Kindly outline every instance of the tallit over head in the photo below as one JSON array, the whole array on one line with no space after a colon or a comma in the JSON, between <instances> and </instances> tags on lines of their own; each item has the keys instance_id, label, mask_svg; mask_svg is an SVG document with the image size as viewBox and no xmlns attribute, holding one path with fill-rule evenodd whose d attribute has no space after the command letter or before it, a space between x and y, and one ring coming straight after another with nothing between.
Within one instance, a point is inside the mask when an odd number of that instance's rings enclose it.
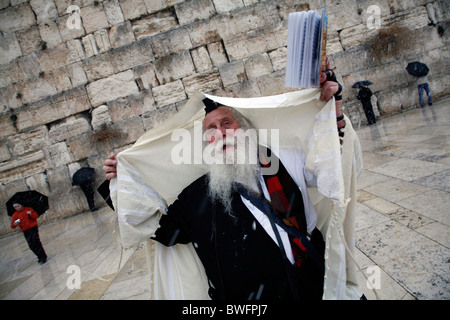
<instances>
[{"instance_id":1,"label":"tallit over head","mask_svg":"<svg viewBox=\"0 0 450 320\"><path fill-rule=\"evenodd\" d=\"M332 299L357 298L361 295L356 283L355 268L350 258L354 243L354 213L356 201L356 177L362 166L359 142L348 118L342 151L337 131L334 99L324 102L319 100L320 89L309 89L267 97L244 98L218 97L200 93L193 95L180 111L158 127L147 132L130 148L118 154L117 179L111 180L111 195L117 212L121 239L124 247L131 247L149 239L159 226L159 218L185 187L207 172L202 150L202 121L205 115L203 99L207 98L219 104L235 108L251 121L257 131L260 143L270 148L275 142L279 147L300 148L306 156L306 168L317 176L317 188L309 191L318 215L317 226L325 237L326 245L326 269L324 291L324 298ZM168 248L156 243L154 274L155 298L176 299L208 299L208 284L203 268L191 244L187 245L178 245Z\"/></svg>"}]
</instances>

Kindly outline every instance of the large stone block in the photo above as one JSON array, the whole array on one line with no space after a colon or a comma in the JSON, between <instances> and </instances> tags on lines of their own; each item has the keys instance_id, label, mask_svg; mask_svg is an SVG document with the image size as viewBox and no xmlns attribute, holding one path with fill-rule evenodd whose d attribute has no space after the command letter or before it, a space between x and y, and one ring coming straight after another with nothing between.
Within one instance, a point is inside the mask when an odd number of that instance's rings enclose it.
<instances>
[{"instance_id":1,"label":"large stone block","mask_svg":"<svg viewBox=\"0 0 450 320\"><path fill-rule=\"evenodd\" d=\"M70 81L73 87L77 87L81 85L85 85L86 84L88 80L87 79L86 74L82 66L81 62L79 62L66 66Z\"/></svg>"},{"instance_id":2,"label":"large stone block","mask_svg":"<svg viewBox=\"0 0 450 320\"><path fill-rule=\"evenodd\" d=\"M115 49L111 50L109 53L110 60L113 66L116 73L141 65L146 64L153 59L153 55L150 43L148 39L142 39L144 40L137 41L125 46Z\"/></svg>"},{"instance_id":3,"label":"large stone block","mask_svg":"<svg viewBox=\"0 0 450 320\"><path fill-rule=\"evenodd\" d=\"M108 54L99 54L99 55L86 59L82 61L83 67L87 77L88 81L92 82L97 80L111 76L114 74L114 69Z\"/></svg>"},{"instance_id":4,"label":"large stone block","mask_svg":"<svg viewBox=\"0 0 450 320\"><path fill-rule=\"evenodd\" d=\"M221 41L217 41L219 42L215 42L208 44L207 48L212 63L214 67L218 67L222 65L223 64L228 63L228 59L222 43Z\"/></svg>"},{"instance_id":5,"label":"large stone block","mask_svg":"<svg viewBox=\"0 0 450 320\"><path fill-rule=\"evenodd\" d=\"M21 30L25 30L31 27L36 24L36 20L35 15L33 11L28 3L24 3L17 6L11 6L5 9L0 11L0 32L4 33L8 33L17 31Z\"/></svg>"},{"instance_id":6,"label":"large stone block","mask_svg":"<svg viewBox=\"0 0 450 320\"><path fill-rule=\"evenodd\" d=\"M267 34L274 30L276 26L282 22L278 13L276 2L272 2L262 2L250 10L243 8L237 10L230 13L222 14L213 18L218 32L221 38L228 41L236 37L236 35L252 32L262 31L261 33Z\"/></svg>"},{"instance_id":7,"label":"large stone block","mask_svg":"<svg viewBox=\"0 0 450 320\"><path fill-rule=\"evenodd\" d=\"M21 50L23 55L27 55L32 53L39 48L40 43L41 39L38 26L33 26L29 28L29 29L21 31L16 32L16 35L18 40L20 44Z\"/></svg>"},{"instance_id":8,"label":"large stone block","mask_svg":"<svg viewBox=\"0 0 450 320\"><path fill-rule=\"evenodd\" d=\"M176 106L177 105L173 104L162 108L160 108L151 112L144 114L142 118L145 129L148 130L155 128L156 128L162 124L166 120L175 113L177 112Z\"/></svg>"},{"instance_id":9,"label":"large stone block","mask_svg":"<svg viewBox=\"0 0 450 320\"><path fill-rule=\"evenodd\" d=\"M178 0L173 1L169 0L143 0L147 8L148 13L152 13L160 11L167 8L168 6L172 6L178 2L181 2Z\"/></svg>"},{"instance_id":10,"label":"large stone block","mask_svg":"<svg viewBox=\"0 0 450 320\"><path fill-rule=\"evenodd\" d=\"M212 0L214 3L214 5L218 13L222 13L227 12L240 8L244 6L244 4L242 0Z\"/></svg>"},{"instance_id":11,"label":"large stone block","mask_svg":"<svg viewBox=\"0 0 450 320\"><path fill-rule=\"evenodd\" d=\"M69 63L75 62L77 61L71 61L70 57L70 53L68 48L65 43L60 44L60 45L40 51L37 54L39 61L40 67L42 71L48 71L57 69L62 67Z\"/></svg>"},{"instance_id":12,"label":"large stone block","mask_svg":"<svg viewBox=\"0 0 450 320\"><path fill-rule=\"evenodd\" d=\"M82 112L91 108L89 100L86 93L85 88L82 86L57 95L43 99L35 103L29 105L25 108L21 108L17 113L17 126L20 131L30 127L50 123L67 117L74 114Z\"/></svg>"},{"instance_id":13,"label":"large stone block","mask_svg":"<svg viewBox=\"0 0 450 320\"><path fill-rule=\"evenodd\" d=\"M92 119L91 124L94 130L101 130L102 128L106 128L108 125L112 123L111 115L110 115L108 107L106 105L102 105L92 110L91 115Z\"/></svg>"},{"instance_id":14,"label":"large stone block","mask_svg":"<svg viewBox=\"0 0 450 320\"><path fill-rule=\"evenodd\" d=\"M129 70L124 72L116 74L107 78L98 80L87 85L87 90L91 104L95 107L112 100L122 97L137 93L139 91L137 85L135 81L133 71Z\"/></svg>"},{"instance_id":15,"label":"large stone block","mask_svg":"<svg viewBox=\"0 0 450 320\"><path fill-rule=\"evenodd\" d=\"M191 1L185 1L181 2L175 6L176 13L179 21L180 25L184 25L189 24L195 21L204 19L208 19L215 13L215 9L213 3L209 0L195 0Z\"/></svg>"},{"instance_id":16,"label":"large stone block","mask_svg":"<svg viewBox=\"0 0 450 320\"><path fill-rule=\"evenodd\" d=\"M258 30L260 31L251 32L247 34L238 36L233 39L228 40L224 40L225 48L226 51L230 60L231 61L236 60L240 60L249 57L253 55L262 53L274 50L285 45L280 42L279 38L276 33L262 32L262 30Z\"/></svg>"},{"instance_id":17,"label":"large stone block","mask_svg":"<svg viewBox=\"0 0 450 320\"><path fill-rule=\"evenodd\" d=\"M98 152L94 148L92 144L90 139L91 133L83 133L83 134L71 138L66 141L67 148L72 161L78 161L86 158Z\"/></svg>"},{"instance_id":18,"label":"large stone block","mask_svg":"<svg viewBox=\"0 0 450 320\"><path fill-rule=\"evenodd\" d=\"M273 73L262 76L256 79L259 88L262 96L266 96L275 95L290 91L297 90L295 89L289 89L285 87L285 71L278 71Z\"/></svg>"},{"instance_id":19,"label":"large stone block","mask_svg":"<svg viewBox=\"0 0 450 320\"><path fill-rule=\"evenodd\" d=\"M192 49L192 44L189 36L188 29L182 27L176 29L165 32L161 34L156 35L151 38L152 47L155 58L158 58L166 56L186 50Z\"/></svg>"},{"instance_id":20,"label":"large stone block","mask_svg":"<svg viewBox=\"0 0 450 320\"><path fill-rule=\"evenodd\" d=\"M55 4L52 0L30 0L29 2L36 16L38 23L41 22L47 22L54 19L58 17L58 13Z\"/></svg>"},{"instance_id":21,"label":"large stone block","mask_svg":"<svg viewBox=\"0 0 450 320\"><path fill-rule=\"evenodd\" d=\"M134 116L133 111L130 106L128 99L122 98L121 99L117 99L113 101L108 102L107 105L108 111L109 109L110 119L114 122L119 122L126 119L130 118Z\"/></svg>"},{"instance_id":22,"label":"large stone block","mask_svg":"<svg viewBox=\"0 0 450 320\"><path fill-rule=\"evenodd\" d=\"M195 68L189 51L184 51L180 53L164 57L159 59L154 62L156 76L160 84L165 84L190 75L195 73Z\"/></svg>"},{"instance_id":23,"label":"large stone block","mask_svg":"<svg viewBox=\"0 0 450 320\"><path fill-rule=\"evenodd\" d=\"M192 50L191 53L192 59L194 63L196 71L199 73L204 72L212 68L213 66L207 50L204 46L203 46Z\"/></svg>"},{"instance_id":24,"label":"large stone block","mask_svg":"<svg viewBox=\"0 0 450 320\"><path fill-rule=\"evenodd\" d=\"M181 80L176 81L172 82L162 85L156 87L152 90L154 98L157 103L158 107L166 106L186 99L186 95L183 84Z\"/></svg>"},{"instance_id":25,"label":"large stone block","mask_svg":"<svg viewBox=\"0 0 450 320\"><path fill-rule=\"evenodd\" d=\"M177 20L175 14L170 10L165 10L151 15L145 16L140 19L132 21L132 30L135 35L137 40L143 39L171 29L178 26Z\"/></svg>"},{"instance_id":26,"label":"large stone block","mask_svg":"<svg viewBox=\"0 0 450 320\"><path fill-rule=\"evenodd\" d=\"M14 156L39 150L45 146L49 143L48 134L48 129L44 126L40 126L28 132L16 134L7 138L7 143L11 152Z\"/></svg>"},{"instance_id":27,"label":"large stone block","mask_svg":"<svg viewBox=\"0 0 450 320\"><path fill-rule=\"evenodd\" d=\"M151 64L142 65L135 68L134 69L136 81L137 81L141 90L144 89L149 89L155 87L159 85L159 83L156 76L154 64L150 63Z\"/></svg>"},{"instance_id":28,"label":"large stone block","mask_svg":"<svg viewBox=\"0 0 450 320\"><path fill-rule=\"evenodd\" d=\"M48 154L47 158L48 160L49 165L53 167L57 167L68 164L72 161L65 142L61 142L50 145L44 148L44 152Z\"/></svg>"},{"instance_id":29,"label":"large stone block","mask_svg":"<svg viewBox=\"0 0 450 320\"><path fill-rule=\"evenodd\" d=\"M141 115L152 111L156 109L156 104L154 99L150 90L144 90L136 94L128 96L128 98L129 104L134 116Z\"/></svg>"},{"instance_id":30,"label":"large stone block","mask_svg":"<svg viewBox=\"0 0 450 320\"><path fill-rule=\"evenodd\" d=\"M198 92L210 92L218 89L222 87L222 82L218 70L214 70L209 72L198 74L193 75L189 77L184 78L182 81L185 88L186 93L189 97Z\"/></svg>"},{"instance_id":31,"label":"large stone block","mask_svg":"<svg viewBox=\"0 0 450 320\"><path fill-rule=\"evenodd\" d=\"M103 6L105 11L106 17L110 25L115 25L123 22L124 21L124 17L118 0L106 0L108 1L103 1Z\"/></svg>"},{"instance_id":32,"label":"large stone block","mask_svg":"<svg viewBox=\"0 0 450 320\"><path fill-rule=\"evenodd\" d=\"M3 162L8 160L11 159L11 155L8 149L6 144L6 140L0 140L0 162Z\"/></svg>"},{"instance_id":33,"label":"large stone block","mask_svg":"<svg viewBox=\"0 0 450 320\"><path fill-rule=\"evenodd\" d=\"M120 6L122 10L123 14L125 20L133 20L147 14L147 8L145 4L142 0L119 0Z\"/></svg>"},{"instance_id":34,"label":"large stone block","mask_svg":"<svg viewBox=\"0 0 450 320\"><path fill-rule=\"evenodd\" d=\"M0 34L0 64L5 64L9 62L22 55L21 49L15 33L6 33L4 34Z\"/></svg>"},{"instance_id":35,"label":"large stone block","mask_svg":"<svg viewBox=\"0 0 450 320\"><path fill-rule=\"evenodd\" d=\"M27 185L30 190L35 190L46 195L50 193L50 190L49 185L47 181L47 175L44 173L39 173L25 179L25 181Z\"/></svg>"},{"instance_id":36,"label":"large stone block","mask_svg":"<svg viewBox=\"0 0 450 320\"><path fill-rule=\"evenodd\" d=\"M56 46L62 43L63 41L61 37L59 29L57 23L53 21L47 21L47 22L39 24L39 30L42 41L44 41L46 45L46 48L51 48Z\"/></svg>"},{"instance_id":37,"label":"large stone block","mask_svg":"<svg viewBox=\"0 0 450 320\"><path fill-rule=\"evenodd\" d=\"M0 114L0 137L4 137L17 133L17 129L14 127L14 123L11 118L12 114L13 113L6 113L4 114Z\"/></svg>"},{"instance_id":38,"label":"large stone block","mask_svg":"<svg viewBox=\"0 0 450 320\"><path fill-rule=\"evenodd\" d=\"M70 138L84 133L90 131L91 128L89 122L83 117L76 118L75 116L71 116L58 123L51 126L50 127L48 135L49 137L50 143L54 143L66 140Z\"/></svg>"},{"instance_id":39,"label":"large stone block","mask_svg":"<svg viewBox=\"0 0 450 320\"><path fill-rule=\"evenodd\" d=\"M44 98L50 96L57 94L58 90L53 82L51 77L46 77L44 78L38 77L24 82L22 85L21 90L22 99L24 103L31 103Z\"/></svg>"},{"instance_id":40,"label":"large stone block","mask_svg":"<svg viewBox=\"0 0 450 320\"><path fill-rule=\"evenodd\" d=\"M101 29L107 28L110 26L104 10L102 5L92 5L81 8L81 13L80 13L83 23L84 29L88 34Z\"/></svg>"},{"instance_id":41,"label":"large stone block","mask_svg":"<svg viewBox=\"0 0 450 320\"><path fill-rule=\"evenodd\" d=\"M351 27L362 23L362 18L358 10L357 1L336 1L327 6L326 11L328 18L328 27L330 32L333 31L340 30Z\"/></svg>"},{"instance_id":42,"label":"large stone block","mask_svg":"<svg viewBox=\"0 0 450 320\"><path fill-rule=\"evenodd\" d=\"M244 64L247 75L250 79L259 77L260 76L271 73L273 69L270 59L267 53L252 56L244 61Z\"/></svg>"},{"instance_id":43,"label":"large stone block","mask_svg":"<svg viewBox=\"0 0 450 320\"><path fill-rule=\"evenodd\" d=\"M185 26L188 31L189 36L193 47L196 47L209 44L210 43L217 42L222 40L221 36L219 33L217 24L215 18L208 20L202 20L190 24Z\"/></svg>"},{"instance_id":44,"label":"large stone block","mask_svg":"<svg viewBox=\"0 0 450 320\"><path fill-rule=\"evenodd\" d=\"M18 86L12 85L8 85L10 86L4 87L0 90L0 112L3 113L7 111L5 110L13 110L21 106L22 104L21 98L18 94ZM2 133L0 133L1 137Z\"/></svg>"},{"instance_id":45,"label":"large stone block","mask_svg":"<svg viewBox=\"0 0 450 320\"><path fill-rule=\"evenodd\" d=\"M0 88L6 87L10 84L17 82L20 79L24 79L20 76L22 76L22 70L20 70L18 63L17 64L15 60L5 64L0 64Z\"/></svg>"},{"instance_id":46,"label":"large stone block","mask_svg":"<svg viewBox=\"0 0 450 320\"><path fill-rule=\"evenodd\" d=\"M278 49L270 52L268 53L269 57L272 64L273 70L276 71L281 70L286 68L287 53L287 49L286 47L282 47Z\"/></svg>"},{"instance_id":47,"label":"large stone block","mask_svg":"<svg viewBox=\"0 0 450 320\"><path fill-rule=\"evenodd\" d=\"M129 21L125 21L125 22L115 25L111 27L109 33L110 43L113 48L117 48L121 46L129 44L135 41L135 37L132 31L131 22Z\"/></svg>"},{"instance_id":48,"label":"large stone block","mask_svg":"<svg viewBox=\"0 0 450 320\"><path fill-rule=\"evenodd\" d=\"M239 60L238 61L234 61L227 64L224 64L219 67L219 70L220 76L225 87L235 83L239 82L243 82L247 80L247 76L245 72L245 69L243 61Z\"/></svg>"},{"instance_id":49,"label":"large stone block","mask_svg":"<svg viewBox=\"0 0 450 320\"><path fill-rule=\"evenodd\" d=\"M31 154L21 156L19 159L7 161L6 163L0 163L0 183L6 184L31 176L38 173L44 172L48 166L47 162L42 151L38 151Z\"/></svg>"}]
</instances>

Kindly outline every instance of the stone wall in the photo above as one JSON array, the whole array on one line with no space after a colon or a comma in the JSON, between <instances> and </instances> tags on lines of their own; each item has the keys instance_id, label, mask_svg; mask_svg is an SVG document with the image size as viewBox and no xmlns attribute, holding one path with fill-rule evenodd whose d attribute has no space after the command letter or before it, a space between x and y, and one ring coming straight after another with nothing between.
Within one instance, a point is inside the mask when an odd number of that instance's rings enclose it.
<instances>
[{"instance_id":1,"label":"stone wall","mask_svg":"<svg viewBox=\"0 0 450 320\"><path fill-rule=\"evenodd\" d=\"M102 161L111 152L118 152L128 147L144 132L159 125L169 116L179 110L190 96L197 91L212 92L223 87L231 88L241 97L265 96L289 91L284 87L287 35L287 21L289 12L322 8L325 1L197 0L0 0L0 234L11 232L4 204L16 191L35 189L49 196L51 208L40 219L42 223L69 216L89 209L80 188L71 186L71 176L79 167L91 166L97 170L96 186L102 181ZM384 0L326 1L329 18L328 51L332 65L344 86L344 102L354 123L366 122L351 86L355 81L367 79L375 83L371 87L377 98L377 112L384 116L418 104L415 81L404 70L408 61L419 60L427 63L431 70L429 78L434 97L445 96L449 91L448 56L448 3L444 0ZM398 52L373 52L373 40L380 31L393 25L402 25L411 33L407 44ZM369 29L367 22L373 12L367 10L370 5L377 5L380 10L381 29ZM445 31L442 36L438 34L438 26ZM97 203L102 204L97 194Z\"/></svg>"}]
</instances>

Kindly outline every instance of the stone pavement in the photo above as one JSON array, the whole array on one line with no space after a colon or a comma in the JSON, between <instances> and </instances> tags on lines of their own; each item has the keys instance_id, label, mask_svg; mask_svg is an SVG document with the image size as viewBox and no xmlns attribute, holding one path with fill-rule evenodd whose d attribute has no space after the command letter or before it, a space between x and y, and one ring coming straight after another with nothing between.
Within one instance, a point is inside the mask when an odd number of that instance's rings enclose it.
<instances>
[{"instance_id":1,"label":"stone pavement","mask_svg":"<svg viewBox=\"0 0 450 320\"><path fill-rule=\"evenodd\" d=\"M398 115L378 121L376 125L362 127L357 130L363 150L364 169L358 181L358 206L356 226L356 258L362 270L359 274L361 287L368 299L424 299L450 299L449 271L450 175L450 98L435 102L434 106L410 110ZM96 212L81 214L45 225L40 228L41 239L49 257L47 264L39 265L20 232L0 239L0 299L87 299L91 300L150 299L150 280L147 270L146 249L144 245L132 250L122 251L114 238L115 215L109 208L105 207ZM376 294L367 288L367 283L379 287Z\"/></svg>"}]
</instances>

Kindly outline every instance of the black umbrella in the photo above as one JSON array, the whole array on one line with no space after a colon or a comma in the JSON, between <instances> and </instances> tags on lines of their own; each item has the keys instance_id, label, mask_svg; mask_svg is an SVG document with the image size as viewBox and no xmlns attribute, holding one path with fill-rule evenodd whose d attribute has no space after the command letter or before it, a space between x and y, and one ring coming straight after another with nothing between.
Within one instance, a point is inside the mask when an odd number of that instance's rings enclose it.
<instances>
[{"instance_id":1,"label":"black umbrella","mask_svg":"<svg viewBox=\"0 0 450 320\"><path fill-rule=\"evenodd\" d=\"M409 74L416 77L420 77L425 76L428 74L429 70L428 66L426 64L416 61L414 62L412 62L407 65L406 69Z\"/></svg>"},{"instance_id":2,"label":"black umbrella","mask_svg":"<svg viewBox=\"0 0 450 320\"><path fill-rule=\"evenodd\" d=\"M91 211L96 211L97 209L95 206L94 192L93 185L95 173L95 169L90 167L83 167L76 171L72 177L72 185L76 185L80 186L85 196Z\"/></svg>"},{"instance_id":3,"label":"black umbrella","mask_svg":"<svg viewBox=\"0 0 450 320\"><path fill-rule=\"evenodd\" d=\"M359 81L353 84L352 88L358 88L363 86L367 86L373 84L372 82L367 80L362 80L364 81Z\"/></svg>"},{"instance_id":4,"label":"black umbrella","mask_svg":"<svg viewBox=\"0 0 450 320\"><path fill-rule=\"evenodd\" d=\"M97 189L97 190L102 197L108 205L110 208L114 210L114 207L111 199L110 194L109 186L110 182L109 180L105 180Z\"/></svg>"},{"instance_id":5,"label":"black umbrella","mask_svg":"<svg viewBox=\"0 0 450 320\"><path fill-rule=\"evenodd\" d=\"M48 197L34 190L28 191L18 192L13 196L6 202L7 212L10 217L14 214L15 210L13 206L14 203L18 203L26 207L30 207L36 211L39 216L49 209Z\"/></svg>"},{"instance_id":6,"label":"black umbrella","mask_svg":"<svg viewBox=\"0 0 450 320\"><path fill-rule=\"evenodd\" d=\"M95 173L95 169L90 167L83 167L75 172L72 178L72 184L80 186L85 183L93 180Z\"/></svg>"}]
</instances>

